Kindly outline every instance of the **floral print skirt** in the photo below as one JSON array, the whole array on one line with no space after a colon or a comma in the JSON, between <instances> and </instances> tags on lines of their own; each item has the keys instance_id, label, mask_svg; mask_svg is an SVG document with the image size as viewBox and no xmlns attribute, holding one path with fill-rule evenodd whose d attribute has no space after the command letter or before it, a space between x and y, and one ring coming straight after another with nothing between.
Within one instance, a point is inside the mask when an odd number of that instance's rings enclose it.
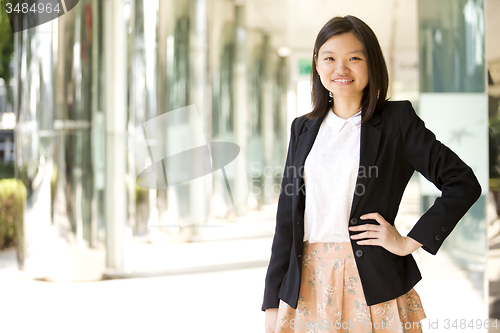
<instances>
[{"instance_id":1,"label":"floral print skirt","mask_svg":"<svg viewBox=\"0 0 500 333\"><path fill-rule=\"evenodd\" d=\"M359 333L378 333L382 332L407 333L418 333L422 332L420 321L426 317L419 296L414 289L392 300L369 306L366 303L359 275L350 242L324 243L311 243L305 241L302 259L302 275L297 310L281 300L279 306L276 333L301 332L307 333L324 332Z\"/></svg>"}]
</instances>

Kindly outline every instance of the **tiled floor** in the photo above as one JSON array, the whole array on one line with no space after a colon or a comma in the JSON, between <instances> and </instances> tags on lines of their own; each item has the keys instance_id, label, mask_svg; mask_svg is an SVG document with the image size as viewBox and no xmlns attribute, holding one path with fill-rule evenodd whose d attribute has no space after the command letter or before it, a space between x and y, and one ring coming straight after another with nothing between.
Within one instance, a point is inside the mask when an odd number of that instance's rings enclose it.
<instances>
[{"instance_id":1,"label":"tiled floor","mask_svg":"<svg viewBox=\"0 0 500 333\"><path fill-rule=\"evenodd\" d=\"M73 283L56 283L32 280L26 273L17 270L15 252L11 250L0 252L0 332L17 333L28 333L40 331L58 333L99 332L177 332L187 333L194 332L264 332L264 314L261 310L264 282L274 229L274 208L270 207L262 217L253 215L260 223L259 228L248 220L238 232L243 236L253 229L255 238L162 245L137 245L133 259L142 271L151 273L155 269L165 276L151 274L146 278L135 278ZM488 315L481 286L483 280L481 272L475 274L459 269L443 251L434 257L419 248L415 254L424 279L414 287L421 297L427 317L422 323L425 332L487 332L483 327ZM397 224L403 234L415 220L414 209L419 206L413 191L413 195L407 196L398 216ZM500 249L494 249L489 254L490 293L500 295ZM490 235L494 245L498 239L495 228L498 222L493 221ZM474 327L460 328L460 320L466 320L467 325L473 320ZM205 239L221 236L205 234ZM489 332L500 332L500 328ZM452 327L457 318L456 327Z\"/></svg>"}]
</instances>

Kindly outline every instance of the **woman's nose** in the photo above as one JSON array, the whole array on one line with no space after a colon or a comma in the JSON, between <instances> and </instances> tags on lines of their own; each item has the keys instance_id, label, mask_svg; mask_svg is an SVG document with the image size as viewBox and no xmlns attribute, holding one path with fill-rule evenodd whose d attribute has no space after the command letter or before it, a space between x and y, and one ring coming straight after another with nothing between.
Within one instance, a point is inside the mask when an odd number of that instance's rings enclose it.
<instances>
[{"instance_id":1,"label":"woman's nose","mask_svg":"<svg viewBox=\"0 0 500 333\"><path fill-rule=\"evenodd\" d=\"M340 62L340 61L336 64L335 71L335 72L339 74L348 72L349 70L349 69L344 62Z\"/></svg>"}]
</instances>

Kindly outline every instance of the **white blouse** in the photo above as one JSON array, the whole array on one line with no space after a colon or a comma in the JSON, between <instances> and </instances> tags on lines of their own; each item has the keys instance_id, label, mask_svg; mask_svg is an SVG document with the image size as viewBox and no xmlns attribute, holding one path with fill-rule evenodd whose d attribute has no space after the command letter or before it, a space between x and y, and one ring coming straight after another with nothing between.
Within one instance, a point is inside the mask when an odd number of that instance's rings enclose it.
<instances>
[{"instance_id":1,"label":"white blouse","mask_svg":"<svg viewBox=\"0 0 500 333\"><path fill-rule=\"evenodd\" d=\"M322 123L313 145L305 161L304 168L304 179L306 190L306 194L304 218L304 241L308 240L310 243L323 242L350 242L348 227L348 222L358 174L360 150L361 116L361 110L348 119L339 118L331 109Z\"/></svg>"}]
</instances>

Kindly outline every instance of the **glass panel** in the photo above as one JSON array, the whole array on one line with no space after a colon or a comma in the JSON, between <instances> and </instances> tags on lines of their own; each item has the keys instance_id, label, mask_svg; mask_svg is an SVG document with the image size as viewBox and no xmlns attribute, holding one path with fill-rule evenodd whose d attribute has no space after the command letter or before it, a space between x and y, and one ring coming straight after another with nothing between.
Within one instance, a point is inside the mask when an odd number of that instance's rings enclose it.
<instances>
[{"instance_id":1,"label":"glass panel","mask_svg":"<svg viewBox=\"0 0 500 333\"><path fill-rule=\"evenodd\" d=\"M273 131L274 135L273 144L269 146L273 147L273 162L274 170L282 169L284 165L283 161L286 161L286 153L288 144L287 137L287 99L288 75L288 57L280 57L277 61L275 75L275 83L273 84L275 88L274 107ZM281 184L281 175L273 172L274 179L273 194L277 195L280 193L274 189L279 187Z\"/></svg>"},{"instance_id":2,"label":"glass panel","mask_svg":"<svg viewBox=\"0 0 500 333\"><path fill-rule=\"evenodd\" d=\"M484 74L485 70L484 23L483 0L419 0L419 23L420 59L420 78L421 92L485 92Z\"/></svg>"},{"instance_id":3,"label":"glass panel","mask_svg":"<svg viewBox=\"0 0 500 333\"><path fill-rule=\"evenodd\" d=\"M249 107L248 111L250 115L249 119L250 125L250 129L248 147L248 158L250 166L249 170L250 174L251 188L250 195L255 204L263 203L263 198L262 194L264 190L263 186L264 182L263 174L265 165L264 160L264 146L262 136L263 127L262 122L263 95L261 90L263 86L264 77L263 70L263 57L262 34L257 32L251 32L248 34L250 55L248 60L249 62L249 70L248 74L250 95L249 100Z\"/></svg>"},{"instance_id":4,"label":"glass panel","mask_svg":"<svg viewBox=\"0 0 500 333\"><path fill-rule=\"evenodd\" d=\"M473 318L484 315L487 304L484 286L487 238L486 234L487 226L485 208L488 191L488 144L486 135L487 127L487 97L485 90L484 16L483 0L445 0L441 1L419 0L420 87L419 115L425 122L425 126L435 134L436 138L458 155L474 172L482 188L482 194L462 218L447 238L436 256L430 256L422 249L417 250L419 266L428 272L435 271L436 266L441 268L436 273L440 275L446 273L449 277L462 275L468 288L462 288L461 298L465 300L469 306L463 309L456 308L456 315L462 318L469 315ZM419 174L422 215L436 201L440 200L441 190ZM434 316L443 318L443 311L437 311Z\"/></svg>"},{"instance_id":5,"label":"glass panel","mask_svg":"<svg viewBox=\"0 0 500 333\"><path fill-rule=\"evenodd\" d=\"M211 68L213 73L212 90L212 135L210 141L219 142L236 142L235 134L234 121L235 74L233 70L235 66L236 46L236 13L234 4L229 2L216 0L213 4L211 12L212 20L210 47L211 53ZM227 190L225 182L218 173L214 173L212 195L214 214L219 217L228 214Z\"/></svg>"},{"instance_id":6,"label":"glass panel","mask_svg":"<svg viewBox=\"0 0 500 333\"><path fill-rule=\"evenodd\" d=\"M97 183L94 172L99 155L92 155L95 143L104 144L102 140L91 140L100 135L99 127L93 131L94 116L100 107L99 94L91 93L100 90L100 81L96 75L100 52L94 52L100 46L100 36L95 33L98 22L99 5L91 0L83 0L76 7L60 18L16 34L16 60L14 65L19 75L16 89L15 102L19 119L17 131L17 156L16 165L19 177L28 188L28 198L25 217L25 268L31 275L56 280L83 280L100 279L105 267L104 249L103 245L105 233L102 202L103 182Z\"/></svg>"}]
</instances>

